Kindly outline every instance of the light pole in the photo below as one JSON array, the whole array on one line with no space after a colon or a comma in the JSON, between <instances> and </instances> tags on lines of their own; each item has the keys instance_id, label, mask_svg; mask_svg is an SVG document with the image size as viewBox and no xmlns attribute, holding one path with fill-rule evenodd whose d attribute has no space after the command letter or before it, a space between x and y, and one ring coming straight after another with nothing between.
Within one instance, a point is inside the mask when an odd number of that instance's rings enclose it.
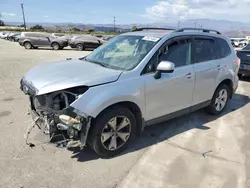
<instances>
[{"instance_id":1,"label":"light pole","mask_svg":"<svg viewBox=\"0 0 250 188\"><path fill-rule=\"evenodd\" d=\"M25 16L24 12L23 3L21 3L21 7L23 16L24 27L26 31L26 25Z\"/></svg>"}]
</instances>

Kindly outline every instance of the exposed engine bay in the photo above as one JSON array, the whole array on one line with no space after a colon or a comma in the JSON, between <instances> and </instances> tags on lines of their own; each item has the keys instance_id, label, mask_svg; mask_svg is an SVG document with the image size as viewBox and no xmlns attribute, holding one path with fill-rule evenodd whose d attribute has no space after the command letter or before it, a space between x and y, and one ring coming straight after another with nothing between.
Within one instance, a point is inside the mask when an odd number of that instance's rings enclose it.
<instances>
[{"instance_id":1,"label":"exposed engine bay","mask_svg":"<svg viewBox=\"0 0 250 188\"><path fill-rule=\"evenodd\" d=\"M86 145L87 136L90 125L91 118L79 112L69 105L72 103L82 94L89 88L83 86L83 87L72 88L65 90L57 91L47 94L37 96L30 92L28 86L25 91L21 83L21 87L25 94L29 95L31 110L32 117L39 129L41 129L43 133L50 136L50 141L59 136L59 135L64 138L59 142L68 143L72 143L68 141L78 142L81 147ZM27 131L29 135L30 131ZM27 135L24 137L27 138Z\"/></svg>"}]
</instances>

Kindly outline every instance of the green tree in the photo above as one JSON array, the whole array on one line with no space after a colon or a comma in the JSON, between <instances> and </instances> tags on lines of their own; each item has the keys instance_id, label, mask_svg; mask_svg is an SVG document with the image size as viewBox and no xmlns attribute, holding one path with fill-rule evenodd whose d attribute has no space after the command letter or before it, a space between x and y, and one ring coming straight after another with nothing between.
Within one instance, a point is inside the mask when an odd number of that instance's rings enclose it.
<instances>
[{"instance_id":1,"label":"green tree","mask_svg":"<svg viewBox=\"0 0 250 188\"><path fill-rule=\"evenodd\" d=\"M30 28L32 30L44 30L43 26L38 24Z\"/></svg>"},{"instance_id":2,"label":"green tree","mask_svg":"<svg viewBox=\"0 0 250 188\"><path fill-rule=\"evenodd\" d=\"M132 26L131 31L134 31L138 28L136 26Z\"/></svg>"},{"instance_id":3,"label":"green tree","mask_svg":"<svg viewBox=\"0 0 250 188\"><path fill-rule=\"evenodd\" d=\"M69 30L71 31L75 31L73 32L77 31L76 32L82 31L78 28L74 27L71 29Z\"/></svg>"}]
</instances>

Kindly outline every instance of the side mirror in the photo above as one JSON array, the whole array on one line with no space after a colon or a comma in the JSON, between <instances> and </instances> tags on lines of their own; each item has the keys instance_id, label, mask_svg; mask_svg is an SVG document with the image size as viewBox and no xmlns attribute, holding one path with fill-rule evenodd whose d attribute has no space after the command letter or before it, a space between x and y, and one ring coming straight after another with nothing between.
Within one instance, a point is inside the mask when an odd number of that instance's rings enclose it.
<instances>
[{"instance_id":1,"label":"side mirror","mask_svg":"<svg viewBox=\"0 0 250 188\"><path fill-rule=\"evenodd\" d=\"M174 71L175 66L174 63L167 61L162 61L158 64L156 72L154 77L156 78L154 79L158 79L161 78L161 74L164 73L173 73Z\"/></svg>"}]
</instances>

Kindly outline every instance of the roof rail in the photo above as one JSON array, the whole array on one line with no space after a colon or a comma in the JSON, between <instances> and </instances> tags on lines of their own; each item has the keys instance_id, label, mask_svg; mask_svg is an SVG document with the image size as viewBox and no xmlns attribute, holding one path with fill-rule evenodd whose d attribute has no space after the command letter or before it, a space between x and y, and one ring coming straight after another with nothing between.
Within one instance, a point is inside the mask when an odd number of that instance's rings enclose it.
<instances>
[{"instance_id":1,"label":"roof rail","mask_svg":"<svg viewBox=\"0 0 250 188\"><path fill-rule=\"evenodd\" d=\"M151 27L148 27L144 28L139 28L132 31L133 32L137 31L150 30L166 30L170 31L173 30L173 31L176 29L172 28L157 28Z\"/></svg>"},{"instance_id":2,"label":"roof rail","mask_svg":"<svg viewBox=\"0 0 250 188\"><path fill-rule=\"evenodd\" d=\"M209 33L210 32L215 32L216 34L220 34L221 36L221 32L220 32L216 30L209 29L199 28L181 28L179 29L178 29L174 32L183 32L187 30L195 30Z\"/></svg>"}]
</instances>

